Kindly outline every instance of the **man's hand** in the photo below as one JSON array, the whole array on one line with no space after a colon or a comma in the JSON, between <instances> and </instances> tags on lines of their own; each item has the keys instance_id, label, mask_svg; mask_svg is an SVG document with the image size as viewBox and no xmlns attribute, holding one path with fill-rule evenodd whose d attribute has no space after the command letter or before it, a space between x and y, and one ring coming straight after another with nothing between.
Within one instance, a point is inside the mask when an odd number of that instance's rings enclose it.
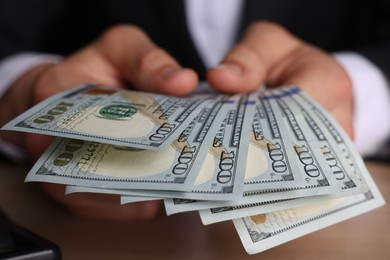
<instances>
[{"instance_id":1,"label":"man's hand","mask_svg":"<svg viewBox=\"0 0 390 260\"><path fill-rule=\"evenodd\" d=\"M118 25L105 32L101 37L91 44L58 64L50 67L40 75L33 87L33 103L37 103L54 94L78 85L88 83L94 83L123 88L130 86L140 90L179 96L191 93L198 84L198 76L193 70L183 68L167 53L152 42L143 31L136 27L128 25ZM26 142L28 151L33 158L37 158L48 145L47 136L28 135Z\"/></svg>"},{"instance_id":2,"label":"man's hand","mask_svg":"<svg viewBox=\"0 0 390 260\"><path fill-rule=\"evenodd\" d=\"M352 121L352 83L343 68L328 54L317 48L306 43L295 37L278 25L267 22L258 22L251 25L244 34L243 38L227 55L219 66L208 71L207 78L209 82L215 89L225 92L244 92L253 90L265 83L267 87L274 87L282 85L293 84L300 87L321 104L334 116L351 137L353 136Z\"/></svg>"},{"instance_id":3,"label":"man's hand","mask_svg":"<svg viewBox=\"0 0 390 260\"><path fill-rule=\"evenodd\" d=\"M68 211L77 216L93 219L108 220L126 222L136 220L149 220L154 218L161 213L161 201L158 200L154 201L138 202L121 205L118 195L86 193L76 193L64 196L65 186L60 184L45 183L41 183L41 187L56 201L65 207Z\"/></svg>"},{"instance_id":4,"label":"man's hand","mask_svg":"<svg viewBox=\"0 0 390 260\"><path fill-rule=\"evenodd\" d=\"M124 88L129 85L140 90L173 95L185 95L191 93L195 88L198 82L198 78L194 70L182 68L169 54L159 48L138 28L126 25L120 25L112 28L106 32L96 41L58 64L47 69L39 78L34 88L34 104L52 95L68 88L87 83L95 83ZM97 194L74 194L67 196L63 196L64 186L46 184L44 187L51 196L62 203L67 209L77 215L93 218L120 220L149 219L157 214L161 206L161 202L148 202L120 205L118 196ZM33 158L39 156L47 146L49 141L46 137L39 135L28 135L26 142L29 152Z\"/></svg>"},{"instance_id":5,"label":"man's hand","mask_svg":"<svg viewBox=\"0 0 390 260\"><path fill-rule=\"evenodd\" d=\"M127 25L118 25L103 33L99 39L57 64L46 64L33 69L27 73L16 82L2 99L0 107L13 112L0 117L1 126L34 104L52 95L80 84L91 83L103 84L123 88L130 86L140 90L173 95L185 95L191 93L198 84L198 76L193 70L183 68L168 54L152 42L145 33L136 27ZM75 194L63 196L64 186L45 183L44 187L50 195L75 214L89 217L119 220L148 219L157 214L161 206L161 202L149 202L120 205L118 196L113 196L98 194ZM40 156L50 143L52 138L40 135L9 132L10 133L2 133L2 138L26 148L31 158L35 160Z\"/></svg>"},{"instance_id":6,"label":"man's hand","mask_svg":"<svg viewBox=\"0 0 390 260\"><path fill-rule=\"evenodd\" d=\"M105 32L101 37L91 44L58 64L52 67L40 76L35 87L35 103L58 92L80 84L91 83L106 84L104 85L123 87L130 85L140 90L173 95L185 95L191 93L195 88L198 82L198 76L193 70L183 68L167 53L152 42L143 31L136 27L128 25L118 25Z\"/></svg>"}]
</instances>

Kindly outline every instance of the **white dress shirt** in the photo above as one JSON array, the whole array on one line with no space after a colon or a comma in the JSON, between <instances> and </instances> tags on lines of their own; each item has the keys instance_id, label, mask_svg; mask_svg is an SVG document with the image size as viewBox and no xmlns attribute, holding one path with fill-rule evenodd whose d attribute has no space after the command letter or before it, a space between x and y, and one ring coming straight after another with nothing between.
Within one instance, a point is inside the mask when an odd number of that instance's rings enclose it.
<instances>
[{"instance_id":1,"label":"white dress shirt","mask_svg":"<svg viewBox=\"0 0 390 260\"><path fill-rule=\"evenodd\" d=\"M352 79L354 91L354 115L355 143L359 152L364 156L373 155L390 134L390 92L387 80L379 69L367 59L356 53L338 53L334 56L346 70ZM216 66L231 47L235 38L242 5L242 0L185 0L185 10L190 34L201 57L208 68ZM57 55L34 53L20 53L7 58L0 63L0 97L17 78L32 67L49 62L57 62L62 59ZM0 140L0 151L14 158L21 158L20 151Z\"/></svg>"},{"instance_id":2,"label":"white dress shirt","mask_svg":"<svg viewBox=\"0 0 390 260\"><path fill-rule=\"evenodd\" d=\"M355 133L354 143L362 156L367 156L375 154L389 136L390 138L390 88L388 83L382 72L370 61L364 57L356 53L348 52L350 53L333 53L334 56L344 68L352 80L354 96L354 116L353 121ZM204 61L207 67L213 67L217 65L228 51L232 45L236 35L239 16L242 6L242 1L238 0L186 0L186 15L189 26L190 33L201 57Z\"/></svg>"}]
</instances>

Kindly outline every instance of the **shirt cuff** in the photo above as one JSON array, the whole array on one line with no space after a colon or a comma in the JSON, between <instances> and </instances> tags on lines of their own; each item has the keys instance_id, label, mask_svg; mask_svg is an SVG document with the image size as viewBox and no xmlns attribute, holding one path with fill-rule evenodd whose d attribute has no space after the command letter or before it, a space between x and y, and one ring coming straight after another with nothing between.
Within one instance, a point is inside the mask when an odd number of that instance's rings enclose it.
<instances>
[{"instance_id":1,"label":"shirt cuff","mask_svg":"<svg viewBox=\"0 0 390 260\"><path fill-rule=\"evenodd\" d=\"M26 152L22 149L19 147L14 145L14 144L5 141L0 138L0 154L1 154L10 159L16 162L22 162L26 160L27 159Z\"/></svg>"},{"instance_id":2,"label":"shirt cuff","mask_svg":"<svg viewBox=\"0 0 390 260\"><path fill-rule=\"evenodd\" d=\"M0 98L8 89L18 78L29 70L39 65L47 63L58 63L62 58L61 56L52 54L32 53L27 52L25 53L20 53L12 55L4 59L0 63Z\"/></svg>"},{"instance_id":3,"label":"shirt cuff","mask_svg":"<svg viewBox=\"0 0 390 260\"><path fill-rule=\"evenodd\" d=\"M49 63L58 63L62 58L61 56L52 54L30 53L19 53L8 57L0 62L0 99L8 89L18 78L29 70L39 65ZM0 153L13 160L18 161L23 161L26 157L24 151L11 143L5 141L0 138Z\"/></svg>"},{"instance_id":4,"label":"shirt cuff","mask_svg":"<svg viewBox=\"0 0 390 260\"><path fill-rule=\"evenodd\" d=\"M354 97L354 116L353 120L355 135L355 144L359 153L363 156L372 156L379 153L382 145L390 135L390 87L385 77L378 67L366 58L359 54L348 52L342 53L335 53L334 56L347 72L352 80Z\"/></svg>"}]
</instances>

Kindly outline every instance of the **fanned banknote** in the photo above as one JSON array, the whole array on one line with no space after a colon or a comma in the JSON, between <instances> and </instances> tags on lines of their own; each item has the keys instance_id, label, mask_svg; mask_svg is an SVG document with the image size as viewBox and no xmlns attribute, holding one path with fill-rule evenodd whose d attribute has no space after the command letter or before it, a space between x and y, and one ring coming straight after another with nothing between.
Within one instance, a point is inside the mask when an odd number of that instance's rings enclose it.
<instances>
[{"instance_id":1,"label":"fanned banknote","mask_svg":"<svg viewBox=\"0 0 390 260\"><path fill-rule=\"evenodd\" d=\"M274 95L282 95L279 99L286 106L290 107L295 114L302 114L307 126L315 140L315 142L319 144L322 152L331 171L338 182L341 183L344 196L357 194L365 191L364 183L361 179L359 171L354 158L359 156L356 151L354 155L350 154L354 149L352 142L347 143L346 139L349 139L337 122L328 119L325 126L323 119L327 118L323 116L324 111L320 112L318 104L313 103L308 103L306 95L306 102L303 101L304 95L300 89L295 87L285 88L275 91ZM336 143L335 134L337 132L338 140ZM326 117L330 119L330 114ZM342 142L342 146L337 144Z\"/></svg>"},{"instance_id":2,"label":"fanned banknote","mask_svg":"<svg viewBox=\"0 0 390 260\"><path fill-rule=\"evenodd\" d=\"M173 143L161 150L144 150L95 142L85 141L74 139L58 138L41 157L26 177L26 181L41 181L91 187L119 189L140 189L179 190L183 191L191 190L193 177L188 181L187 179L192 175L196 176L200 168L199 164L194 163L194 160L205 156L207 149L202 149L201 146L207 146L212 141L213 133L217 131L227 112L223 107L231 105L229 97L220 95L214 102L208 104ZM215 119L219 122L214 124Z\"/></svg>"},{"instance_id":3,"label":"fanned banknote","mask_svg":"<svg viewBox=\"0 0 390 260\"><path fill-rule=\"evenodd\" d=\"M217 129L210 129L198 128L200 131L184 131L179 139L186 140L191 144L200 143L199 147L192 145L178 158L177 163L171 171L176 170L177 172L187 170L191 168L198 169L185 181L190 185L188 189L177 192L173 190L163 191L161 188L160 191L154 190L148 191L144 190L134 191L122 189L111 190L111 193L115 194L139 196L165 197L179 197L185 199L202 199L225 200L233 199L242 195L242 185L245 171L248 143L249 136L240 132L248 133L250 125L249 121L253 116L255 101L255 95L235 95L223 100L223 109L225 116L223 122L219 119L220 127ZM68 189L68 192L91 192L91 189L87 187L73 187ZM198 121L205 121L206 117L200 117ZM209 137L209 141L202 140ZM131 202L135 199L130 198Z\"/></svg>"},{"instance_id":4,"label":"fanned banknote","mask_svg":"<svg viewBox=\"0 0 390 260\"><path fill-rule=\"evenodd\" d=\"M364 213L384 205L384 201L375 184L368 174L363 177L369 189L367 192L360 194L330 200L318 201L308 205L247 217L233 220L234 224L246 251L250 254L258 253L281 244L326 227Z\"/></svg>"},{"instance_id":5,"label":"fanned banknote","mask_svg":"<svg viewBox=\"0 0 390 260\"><path fill-rule=\"evenodd\" d=\"M241 135L241 131L246 131L248 124L243 116L253 110L254 101L249 100L248 95L241 96L220 96L213 102L208 104L199 115L183 132L171 146L162 150L154 151L124 148L105 144L68 139L57 140L54 144L40 159L26 178L27 181L40 181L53 182L71 185L77 184L88 187L95 187L117 189L146 189L190 192L193 198L222 199L224 200L242 195L242 183L246 165L240 161L246 161L247 149L247 141L240 142L241 137L245 139L248 135Z\"/></svg>"},{"instance_id":6,"label":"fanned banknote","mask_svg":"<svg viewBox=\"0 0 390 260\"><path fill-rule=\"evenodd\" d=\"M207 209L200 211L201 218L203 223L207 224L258 214L289 208L310 203L333 199L350 195L354 195L365 192L367 188L362 180L360 171L364 170L364 168L357 167L354 157L359 156L355 153L353 156L350 152L354 149L352 144L345 141L348 137L342 134L343 130L337 125L337 122L333 122L324 115L322 110L320 118L314 111L320 112L320 107L310 100L299 88L293 87L288 87L272 91L273 97L279 99L291 108L295 114L302 114L304 117L317 142L321 145L321 149L331 170L335 176L337 181L342 185L342 193L285 200L279 200L240 205L236 205ZM320 119L326 119L327 124L326 127ZM336 144L336 140L344 145L340 146Z\"/></svg>"},{"instance_id":7,"label":"fanned banknote","mask_svg":"<svg viewBox=\"0 0 390 260\"><path fill-rule=\"evenodd\" d=\"M269 120L263 121L263 128L272 130L272 134L268 134L267 140L262 142L268 145L269 168L266 161L258 152L255 158L248 155L246 178L244 184L244 192L242 197L237 198L233 201L199 201L183 200L176 198L164 200L165 207L168 214L199 210L256 204L302 197L330 194L341 196L346 196L346 189L352 194L360 193L363 189L348 178L348 183L336 177L331 167L333 162L328 160L329 156L323 152L319 142L311 132L302 114L292 113L294 108L287 105L281 98L283 96L276 91L259 94L259 103L256 107L264 112ZM273 189L272 183L267 190L266 183L281 182L288 182L289 178L292 184ZM284 141L275 141L275 136L280 136ZM255 114L255 124L258 129L258 122ZM271 167L273 162L281 167ZM295 174L288 174L288 169L292 170ZM278 173L281 169L285 170L282 174ZM254 187L259 187L257 191Z\"/></svg>"},{"instance_id":8,"label":"fanned banknote","mask_svg":"<svg viewBox=\"0 0 390 260\"><path fill-rule=\"evenodd\" d=\"M318 131L316 134L325 133L326 138L333 139L332 147L336 150L340 150L337 153L347 161L352 169L347 170L349 176L345 176L339 170L335 172L340 180L344 181L347 187L351 179L359 179L362 183L364 188L362 192L358 194L316 202L303 206L233 220L242 242L247 252L251 254L260 252L283 243L331 225L372 210L385 204L384 200L378 189L367 170L361 158L357 152L348 136L333 118L321 107L298 88L295 87L283 88L284 93L283 98L292 99L303 111L306 116L305 120L313 127L313 131ZM311 120L315 120L319 127L315 128ZM330 165L336 165L333 158ZM322 150L328 152L327 148Z\"/></svg>"},{"instance_id":9,"label":"fanned banknote","mask_svg":"<svg viewBox=\"0 0 390 260\"><path fill-rule=\"evenodd\" d=\"M161 149L171 144L210 100L215 98L214 94L206 95L200 94L189 97L175 97L137 91L116 89L93 85L87 85L71 89L49 98L28 110L4 126L3 129L57 136L124 146L143 149Z\"/></svg>"}]
</instances>

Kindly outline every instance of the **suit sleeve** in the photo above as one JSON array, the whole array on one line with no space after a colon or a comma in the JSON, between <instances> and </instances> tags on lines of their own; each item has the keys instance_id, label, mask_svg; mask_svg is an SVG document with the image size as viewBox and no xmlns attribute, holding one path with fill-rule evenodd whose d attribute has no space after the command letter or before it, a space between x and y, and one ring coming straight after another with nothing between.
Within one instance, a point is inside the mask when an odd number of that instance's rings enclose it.
<instances>
[{"instance_id":1,"label":"suit sleeve","mask_svg":"<svg viewBox=\"0 0 390 260\"><path fill-rule=\"evenodd\" d=\"M356 9L356 18L349 22L354 24L352 27L355 42L349 44L353 45L352 50L361 54L367 58L380 68L388 80L390 79L390 1L378 0L376 1L361 1L361 4Z\"/></svg>"},{"instance_id":2,"label":"suit sleeve","mask_svg":"<svg viewBox=\"0 0 390 260\"><path fill-rule=\"evenodd\" d=\"M61 0L49 1L51 0L13 0L11 1L0 1L0 60L1 60L8 56L21 52L45 52L45 50L48 40L49 31L55 30L54 26L64 19L65 10L69 7L71 1Z\"/></svg>"}]
</instances>

